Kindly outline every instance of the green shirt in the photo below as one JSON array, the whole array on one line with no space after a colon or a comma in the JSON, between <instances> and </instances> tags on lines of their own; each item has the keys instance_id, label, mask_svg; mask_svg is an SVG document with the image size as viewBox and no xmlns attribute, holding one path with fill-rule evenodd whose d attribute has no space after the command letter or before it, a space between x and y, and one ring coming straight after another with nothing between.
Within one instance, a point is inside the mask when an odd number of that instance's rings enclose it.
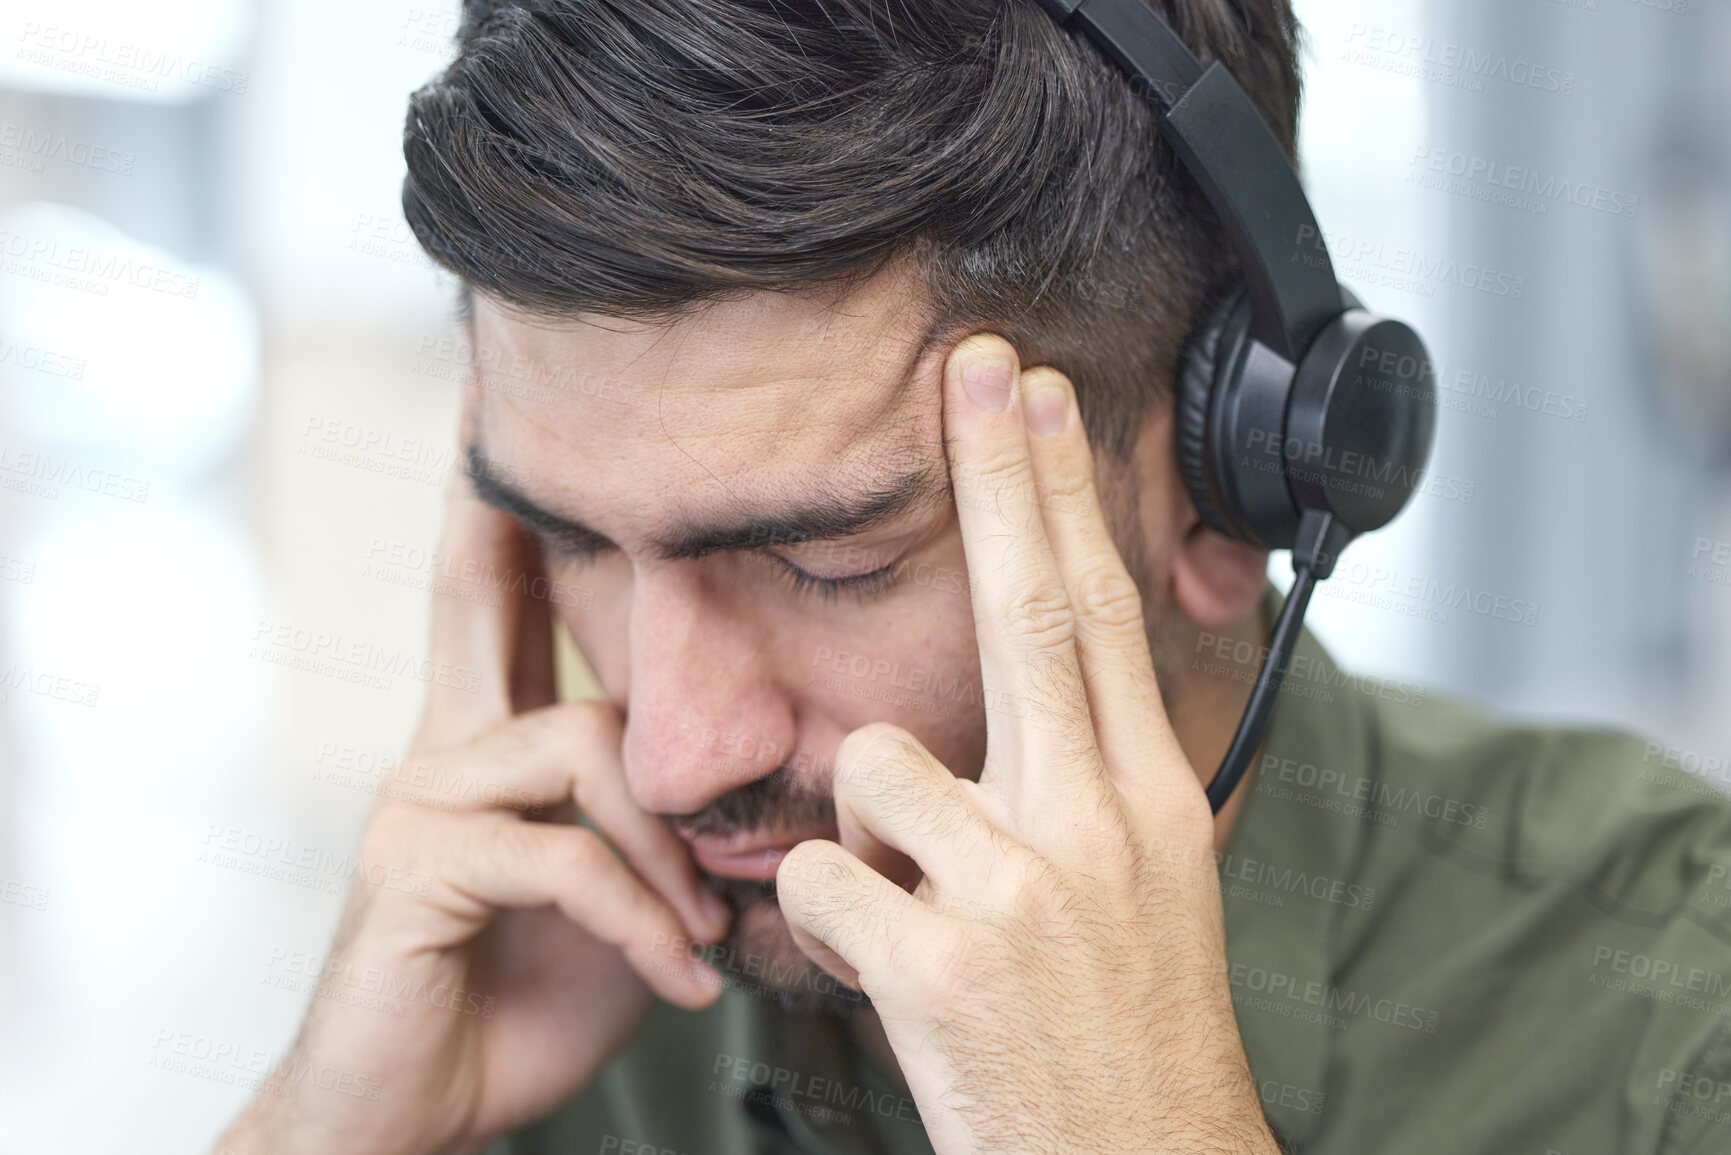
<instances>
[{"instance_id":1,"label":"green shirt","mask_svg":"<svg viewBox=\"0 0 1731 1155\"><path fill-rule=\"evenodd\" d=\"M1731 802L1713 786L1677 768L1679 752L1611 732L1515 727L1415 687L1345 675L1307 632L1301 640L1227 853L1221 857L1229 978L1244 1044L1270 1121L1306 1155L1465 1153L1553 1155L1731 1152ZM931 1152L913 1104L868 1063L837 1020L788 1014L733 988L711 1009L691 1014L659 1003L622 1055L588 1091L492 1147L487 1155L780 1155L786 1153L921 1155ZM1253 679L1257 656L1206 641L1191 660L1205 674ZM748 988L757 978L737 972L729 980Z\"/></svg>"}]
</instances>

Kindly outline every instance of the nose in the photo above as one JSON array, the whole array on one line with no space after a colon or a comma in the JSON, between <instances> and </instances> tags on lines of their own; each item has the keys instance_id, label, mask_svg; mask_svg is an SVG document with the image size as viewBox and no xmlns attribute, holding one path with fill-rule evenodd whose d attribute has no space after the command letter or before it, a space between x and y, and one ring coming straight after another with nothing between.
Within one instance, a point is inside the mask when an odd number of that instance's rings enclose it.
<instances>
[{"instance_id":1,"label":"nose","mask_svg":"<svg viewBox=\"0 0 1731 1155\"><path fill-rule=\"evenodd\" d=\"M634 577L629 620L629 692L623 748L624 766L631 794L639 805L652 813L679 814L695 812L726 792L767 775L789 755L795 738L793 705L774 677L771 655L764 651L765 633L754 626L749 609L732 605L706 582L701 562L679 562L640 569Z\"/></svg>"}]
</instances>

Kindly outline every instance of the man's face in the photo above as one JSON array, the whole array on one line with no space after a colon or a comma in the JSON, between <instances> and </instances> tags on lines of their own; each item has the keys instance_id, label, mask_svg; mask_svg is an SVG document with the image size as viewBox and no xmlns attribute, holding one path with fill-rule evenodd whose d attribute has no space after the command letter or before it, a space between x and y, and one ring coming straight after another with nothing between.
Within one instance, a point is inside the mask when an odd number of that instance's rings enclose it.
<instances>
[{"instance_id":1,"label":"man's face","mask_svg":"<svg viewBox=\"0 0 1731 1155\"><path fill-rule=\"evenodd\" d=\"M761 292L661 326L611 320L532 325L477 297L473 324L482 386L470 392L469 445L489 468L478 488L541 534L550 577L594 594L587 611L557 598L565 624L625 722L623 758L630 791L641 808L668 816L705 874L738 909L730 948L761 957L754 969L792 1005L817 1006L831 985L795 948L772 898L778 861L799 840L838 836L829 788L836 750L846 733L875 719L905 727L958 776L978 777L985 754L986 717L962 545L942 448L941 375L954 335L925 341L928 317L902 275L883 273L842 301Z\"/></svg>"}]
</instances>

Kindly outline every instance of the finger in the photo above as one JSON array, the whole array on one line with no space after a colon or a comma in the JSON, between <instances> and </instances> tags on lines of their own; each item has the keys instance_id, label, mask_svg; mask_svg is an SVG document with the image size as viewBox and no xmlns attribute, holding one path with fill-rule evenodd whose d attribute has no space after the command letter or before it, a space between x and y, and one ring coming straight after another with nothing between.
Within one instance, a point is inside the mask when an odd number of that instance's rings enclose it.
<instances>
[{"instance_id":1,"label":"finger","mask_svg":"<svg viewBox=\"0 0 1731 1155\"><path fill-rule=\"evenodd\" d=\"M984 334L966 338L953 349L945 369L945 438L970 581L987 716L988 750L981 783L1009 797L1021 823L1071 814L1077 801L1103 789L1074 643L1074 616L1037 507L1013 349L1000 337Z\"/></svg>"},{"instance_id":2,"label":"finger","mask_svg":"<svg viewBox=\"0 0 1731 1155\"><path fill-rule=\"evenodd\" d=\"M977 893L994 882L980 864L1004 861L1014 853L1013 841L990 822L960 781L909 733L888 723L875 723L849 733L838 749L833 787L841 845L878 873L908 890L922 874L934 892L935 909L944 912L952 895ZM910 861L915 870L903 869Z\"/></svg>"},{"instance_id":3,"label":"finger","mask_svg":"<svg viewBox=\"0 0 1731 1155\"><path fill-rule=\"evenodd\" d=\"M923 942L923 936L939 929L933 925L938 918L905 891L872 870L846 849L828 840L814 839L797 844L783 859L776 874L776 897L795 941L812 961L845 983L870 994L876 977L889 973L894 945L906 939Z\"/></svg>"},{"instance_id":4,"label":"finger","mask_svg":"<svg viewBox=\"0 0 1731 1155\"><path fill-rule=\"evenodd\" d=\"M635 871L678 909L691 935L701 941L715 941L725 933L732 914L726 905L699 877L688 850L659 817L643 811L630 799L620 758L621 723L616 711L604 701L583 700L546 707L520 716L457 749L412 760L395 769L380 793L391 799L445 812L511 809L541 816L574 798L608 840L622 852Z\"/></svg>"},{"instance_id":5,"label":"finger","mask_svg":"<svg viewBox=\"0 0 1731 1155\"><path fill-rule=\"evenodd\" d=\"M1109 532L1098 497L1093 458L1077 408L1073 386L1063 374L1046 366L1022 374L1023 395L1029 417L1029 443L1038 500L1048 539L1075 615L1076 647L1095 737L1108 777L1120 784L1160 782L1195 790L1197 779L1178 747L1162 701L1146 633L1141 596Z\"/></svg>"},{"instance_id":6,"label":"finger","mask_svg":"<svg viewBox=\"0 0 1731 1155\"><path fill-rule=\"evenodd\" d=\"M691 1009L711 1004L721 989L721 976L685 952L684 930L677 915L618 859L596 833L579 827L525 822L512 815L435 816L423 837L436 846L433 869L435 897L451 903L462 919L481 923L492 909L552 906L597 939L620 949L630 964L661 997Z\"/></svg>"},{"instance_id":7,"label":"finger","mask_svg":"<svg viewBox=\"0 0 1731 1155\"><path fill-rule=\"evenodd\" d=\"M583 699L541 708L508 720L453 748L411 755L387 774L378 791L382 797L446 812L512 809L540 816L576 796L578 781L592 764L616 760L619 722L609 703Z\"/></svg>"},{"instance_id":8,"label":"finger","mask_svg":"<svg viewBox=\"0 0 1731 1155\"><path fill-rule=\"evenodd\" d=\"M445 520L432 596L432 678L417 744L420 749L436 749L461 743L511 715L515 645L526 600L511 591L531 584L512 580L524 571L524 537L514 520L478 499L467 476L458 472L448 489ZM542 700L551 700L551 692L539 687ZM538 691L524 686L526 696L534 698Z\"/></svg>"},{"instance_id":9,"label":"finger","mask_svg":"<svg viewBox=\"0 0 1731 1155\"><path fill-rule=\"evenodd\" d=\"M730 906L700 877L687 844L672 832L663 819L640 808L631 797L620 765L616 762L597 773L581 776L576 789L579 803L610 842L621 851L635 872L676 906L692 938L709 944L720 941L729 930L733 915Z\"/></svg>"}]
</instances>

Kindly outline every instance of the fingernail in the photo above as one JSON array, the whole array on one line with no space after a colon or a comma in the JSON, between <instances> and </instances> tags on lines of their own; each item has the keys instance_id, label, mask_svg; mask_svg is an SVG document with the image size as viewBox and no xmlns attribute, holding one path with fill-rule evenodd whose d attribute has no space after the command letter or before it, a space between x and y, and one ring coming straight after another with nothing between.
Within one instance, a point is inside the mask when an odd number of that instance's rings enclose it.
<instances>
[{"instance_id":1,"label":"fingernail","mask_svg":"<svg viewBox=\"0 0 1731 1155\"><path fill-rule=\"evenodd\" d=\"M1056 383L1046 382L1038 385L1024 397L1024 409L1026 424L1032 434L1040 436L1052 436L1063 432L1067 426L1069 406L1068 392Z\"/></svg>"},{"instance_id":2,"label":"fingernail","mask_svg":"<svg viewBox=\"0 0 1731 1155\"><path fill-rule=\"evenodd\" d=\"M964 366L962 377L964 388L969 397L981 408L993 412L1001 411L1006 407L1012 380L1012 365L1007 359L1000 357L980 357L970 361Z\"/></svg>"}]
</instances>

